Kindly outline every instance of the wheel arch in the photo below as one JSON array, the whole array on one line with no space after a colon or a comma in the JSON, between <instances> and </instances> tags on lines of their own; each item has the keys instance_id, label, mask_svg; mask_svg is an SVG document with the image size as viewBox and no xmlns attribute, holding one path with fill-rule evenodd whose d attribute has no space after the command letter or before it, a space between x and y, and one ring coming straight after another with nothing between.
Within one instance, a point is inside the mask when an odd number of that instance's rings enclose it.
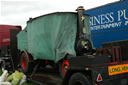
<instances>
[{"instance_id":1,"label":"wheel arch","mask_svg":"<svg viewBox=\"0 0 128 85\"><path fill-rule=\"evenodd\" d=\"M19 67L21 71L25 73L32 72L33 71L34 63L33 57L32 57L30 53L27 52L27 50L23 50L25 51L21 51L20 54L20 58Z\"/></svg>"},{"instance_id":2,"label":"wheel arch","mask_svg":"<svg viewBox=\"0 0 128 85\"><path fill-rule=\"evenodd\" d=\"M29 61L30 63L33 59L33 56L26 50L22 50L24 51L21 51L19 55L21 59L21 56L24 52L26 54Z\"/></svg>"},{"instance_id":3,"label":"wheel arch","mask_svg":"<svg viewBox=\"0 0 128 85\"><path fill-rule=\"evenodd\" d=\"M69 81L72 75L76 73L81 73L85 75L88 79L91 85L92 81L91 82L92 78L91 75L92 77L92 73L89 69L88 71L84 70L75 70L69 69L66 74L63 80L63 81L62 85L69 85Z\"/></svg>"}]
</instances>

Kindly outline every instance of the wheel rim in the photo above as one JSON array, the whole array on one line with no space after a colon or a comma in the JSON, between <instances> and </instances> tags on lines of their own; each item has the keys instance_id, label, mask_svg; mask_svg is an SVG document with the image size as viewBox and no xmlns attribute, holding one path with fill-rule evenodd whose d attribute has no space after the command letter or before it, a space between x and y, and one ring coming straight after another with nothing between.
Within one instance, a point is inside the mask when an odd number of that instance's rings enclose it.
<instances>
[{"instance_id":1,"label":"wheel rim","mask_svg":"<svg viewBox=\"0 0 128 85\"><path fill-rule=\"evenodd\" d=\"M22 68L25 69L26 69L26 60L24 56L23 55L22 62Z\"/></svg>"},{"instance_id":2,"label":"wheel rim","mask_svg":"<svg viewBox=\"0 0 128 85\"><path fill-rule=\"evenodd\" d=\"M69 67L69 61L68 60L64 60L62 64L62 71L64 74L65 75Z\"/></svg>"}]
</instances>

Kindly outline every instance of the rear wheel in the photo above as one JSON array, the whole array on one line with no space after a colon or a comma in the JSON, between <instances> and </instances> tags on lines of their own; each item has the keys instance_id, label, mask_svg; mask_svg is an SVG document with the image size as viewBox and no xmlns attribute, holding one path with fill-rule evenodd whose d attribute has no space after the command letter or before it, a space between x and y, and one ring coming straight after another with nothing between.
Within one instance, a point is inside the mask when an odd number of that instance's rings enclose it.
<instances>
[{"instance_id":1,"label":"rear wheel","mask_svg":"<svg viewBox=\"0 0 128 85\"><path fill-rule=\"evenodd\" d=\"M21 56L20 64L21 68L21 70L25 73L34 71L33 70L34 66L33 62L30 61L30 57L29 54L28 54L24 52L23 52Z\"/></svg>"},{"instance_id":2,"label":"rear wheel","mask_svg":"<svg viewBox=\"0 0 128 85\"><path fill-rule=\"evenodd\" d=\"M69 81L69 85L90 85L89 81L86 76L82 73L76 73L72 75Z\"/></svg>"}]
</instances>

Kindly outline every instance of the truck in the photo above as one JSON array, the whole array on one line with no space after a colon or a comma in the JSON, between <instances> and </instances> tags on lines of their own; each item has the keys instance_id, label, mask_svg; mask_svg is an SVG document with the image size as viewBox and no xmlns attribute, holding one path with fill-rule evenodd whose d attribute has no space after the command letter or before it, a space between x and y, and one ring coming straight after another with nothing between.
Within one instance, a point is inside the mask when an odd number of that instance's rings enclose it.
<instances>
[{"instance_id":1,"label":"truck","mask_svg":"<svg viewBox=\"0 0 128 85\"><path fill-rule=\"evenodd\" d=\"M32 19L31 17L27 24L27 25L25 29L18 33L17 37L18 43L18 48L20 52L20 59L21 59L19 64L21 68L24 73L29 73L33 71L34 67L41 68L46 68L48 64L49 65L59 71L60 74L63 78L66 73L66 68L70 67L69 66L68 58L71 56L80 55L78 56L83 55L86 53L92 53L91 50L92 50L91 35L89 27L89 16L87 15L83 15L81 16L74 12L55 12L57 13L53 13L37 17ZM82 16L83 24L79 25L78 26L78 22L80 24L77 19L77 17L81 18Z\"/></svg>"},{"instance_id":2,"label":"truck","mask_svg":"<svg viewBox=\"0 0 128 85\"><path fill-rule=\"evenodd\" d=\"M18 58L17 57L16 55L19 53L15 50L15 51L11 49L18 49L16 48L18 47L13 45L16 44L16 35L20 30L21 32L21 26L6 25L0 25L0 65L2 69L2 70L9 69L7 70L11 69L15 70L13 69L16 68L17 62L16 62ZM18 30L13 32L15 33L12 33L12 30ZM11 40L13 37L13 41Z\"/></svg>"},{"instance_id":3,"label":"truck","mask_svg":"<svg viewBox=\"0 0 128 85\"><path fill-rule=\"evenodd\" d=\"M123 0L121 1L117 1L119 2L112 3L102 6L91 9L85 11L85 13L90 15L90 21L92 37L92 40L95 48L102 48L102 44L105 43L121 41L127 41L128 39L128 34L127 36L128 30L127 31L128 26L128 22L127 24L128 18L127 19L128 12L128 8L127 3L128 5L128 0Z\"/></svg>"},{"instance_id":4,"label":"truck","mask_svg":"<svg viewBox=\"0 0 128 85\"><path fill-rule=\"evenodd\" d=\"M77 10L77 28L75 42L74 47L76 54L77 55L71 54L66 57L66 60L68 60L68 64L63 68L65 70L65 74L63 78L62 79L62 84L59 84L60 85L127 85L128 83L128 65L127 56L121 56L124 55L124 50L122 51L123 48L122 48L120 44L116 44L118 43L122 43L122 42L123 41L118 41L104 42L103 44L99 44L103 47L97 48L96 49L95 45L93 46L94 39L93 41L91 38L92 35L93 37L93 33L91 36L91 30L89 24L89 20L85 15L89 17L90 16L86 14L86 12L83 7L79 7ZM28 78L31 80L35 82L37 82L33 80L38 80L43 81L43 84L45 85L49 85L53 84L51 83L51 79L55 80L53 81L55 85L57 85L58 84L57 81L59 82L61 81L58 81L57 77L54 76L48 79L50 72L46 74L44 72L44 75L48 77L42 77L42 75L38 73L38 77L34 78L35 77L31 76L32 79ZM43 64L40 65L42 66L48 64L50 64L48 60L47 63ZM33 20L37 19L36 17L35 19L29 21L28 23L33 23ZM46 84L46 79L44 78L48 78L47 82L50 82L49 84ZM43 20L44 16L47 16L52 15L50 14L48 15L44 15L43 18L42 18ZM35 26L29 25L30 27L34 27ZM22 69L24 68L24 64L23 63ZM27 31L28 33L28 29L31 30L28 28L27 27ZM34 31L30 31L30 33L32 32L36 32ZM21 39L19 34L19 39ZM39 20L40 17L38 17ZM49 20L52 21L52 19ZM38 34L40 34L39 31ZM123 43L123 44L127 44L125 43ZM39 81L38 84L40 84ZM48 19L47 22L48 24ZM48 32L43 32L46 33ZM47 36L49 37L48 34ZM54 39L56 38L51 38ZM22 55L21 58L22 60ZM46 26L48 26L47 24ZM55 24L54 26L56 26ZM22 45L21 47L23 47ZM29 55L31 55L30 53ZM57 73L56 75L58 75ZM56 18L57 20L57 17ZM44 38L43 39L44 41ZM22 66L22 63L21 64ZM40 78L42 79L39 79Z\"/></svg>"},{"instance_id":5,"label":"truck","mask_svg":"<svg viewBox=\"0 0 128 85\"><path fill-rule=\"evenodd\" d=\"M52 85L53 81L55 85L56 85L60 82L60 85L128 85L128 71L127 48L127 30L128 25L124 25L127 19L126 14L127 8L127 1L121 1L123 2L118 2L110 4L110 6L106 5L95 9L90 10L86 10L81 6L77 8L77 12L58 12L45 15L34 18L30 18L25 29L19 32L16 36L17 40L17 44L12 45L17 47L19 49L11 49L19 51L17 56L20 60L18 65L19 65L20 70L24 72L28 76L28 80L30 80L42 85L48 85L46 82L50 82L49 85ZM112 24L113 18L116 22L117 16L118 14L119 16L118 20L122 20L123 27L121 27L120 23ZM110 11L112 7L117 12L107 13L102 13L104 12ZM60 77L52 76L52 71L58 71L54 74ZM123 30L112 29L113 27L117 27ZM107 33L113 36L106 37L106 33ZM96 15L92 15L96 13L100 13L104 14ZM109 25L103 25L103 21ZM38 79L44 83L37 82ZM94 20L95 18L95 23L89 19ZM95 24L99 25L101 23L102 26L97 26ZM102 23L97 20L103 20ZM38 74L40 69L42 73ZM46 77L42 78L42 74ZM118 34L123 36L117 36ZM62 81L58 81L59 78ZM104 16L105 18L100 19ZM93 25L96 27L93 28ZM105 29L100 28L104 27ZM113 15L116 14L116 16ZM110 26L109 24L108 24L110 22ZM13 37L12 40L13 42Z\"/></svg>"},{"instance_id":6,"label":"truck","mask_svg":"<svg viewBox=\"0 0 128 85\"><path fill-rule=\"evenodd\" d=\"M90 24L92 40L94 47L95 49L96 47L96 55L92 55L73 57L69 59L69 68L65 76L63 81L63 85L127 85L128 83L128 52L127 54L128 46L128 23L127 25L128 17L127 19L128 11L128 2L127 0L123 0L113 3L112 3L102 6L92 9L83 11L83 14L89 14L90 16Z\"/></svg>"}]
</instances>

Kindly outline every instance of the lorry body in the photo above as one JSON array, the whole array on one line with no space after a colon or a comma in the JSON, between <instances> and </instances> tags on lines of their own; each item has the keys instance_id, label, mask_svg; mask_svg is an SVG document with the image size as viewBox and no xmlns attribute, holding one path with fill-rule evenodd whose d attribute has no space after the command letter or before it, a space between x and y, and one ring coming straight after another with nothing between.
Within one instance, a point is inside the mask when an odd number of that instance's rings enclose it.
<instances>
[{"instance_id":1,"label":"lorry body","mask_svg":"<svg viewBox=\"0 0 128 85\"><path fill-rule=\"evenodd\" d=\"M43 16L38 17L29 21L28 20L27 26L24 30L17 35L18 37L18 47L21 51L26 50L32 55L34 59L38 59L53 60L55 62L57 62L64 58L67 55L65 54L69 54L76 55L75 48L74 48L76 36L77 28L77 14L75 13L71 13L57 12L59 13L54 13ZM85 24L87 24L85 28L88 30L89 28L89 16L85 16L86 19ZM87 31L88 35L89 36L90 36L90 32L89 34ZM25 39L22 38L26 37L25 38ZM90 38L92 37L88 37Z\"/></svg>"},{"instance_id":2,"label":"lorry body","mask_svg":"<svg viewBox=\"0 0 128 85\"><path fill-rule=\"evenodd\" d=\"M5 25L0 25L0 50L2 46L9 46L10 44L10 30L13 29L21 29L21 27L19 26Z\"/></svg>"},{"instance_id":3,"label":"lorry body","mask_svg":"<svg viewBox=\"0 0 128 85\"><path fill-rule=\"evenodd\" d=\"M27 69L29 69L29 67L27 63L31 62L31 64L35 62L39 62L39 61L45 65L49 64L58 68L58 64L62 64L61 65L59 65L60 72L61 70L65 73L64 69L63 68L67 66L69 65L68 62L68 55L78 55L78 51L81 52L79 55L83 55L83 53L85 53L80 50L87 49L82 46L81 45L81 41L84 45L87 44L91 46L91 37L89 21L89 16L87 15L83 15L83 23L85 27L80 28L81 34L77 31L79 31L77 28L77 17L78 17L77 13L69 12L55 12L57 13L53 13L37 17L37 18L30 19L27 23L27 24L26 28L17 35L18 41L18 48L21 52L21 67L24 72L27 72ZM27 56L31 57L31 59L29 60L27 60ZM83 30L87 31L85 32L87 33L83 33ZM82 47L80 49L79 46L81 46ZM33 68L31 65L30 68ZM85 37L87 38L84 38ZM66 63L66 66L65 65Z\"/></svg>"},{"instance_id":4,"label":"lorry body","mask_svg":"<svg viewBox=\"0 0 128 85\"><path fill-rule=\"evenodd\" d=\"M16 34L21 30L21 26L6 25L0 25L0 63L3 70L9 68L7 69L11 69L13 66L13 70L15 66L16 68L17 62L17 58L18 60L17 55L17 51L12 49L17 49L16 42L17 42L16 39ZM14 33L12 33L12 30L17 30L19 31L14 31ZM13 42L12 40L13 37Z\"/></svg>"},{"instance_id":5,"label":"lorry body","mask_svg":"<svg viewBox=\"0 0 128 85\"><path fill-rule=\"evenodd\" d=\"M63 84L61 85L127 85L128 83L128 61L120 62L114 62L108 61L108 59L104 57L108 57L107 56L92 56L94 57L86 56L81 56L77 58L73 58L69 60L70 67L69 68L69 69L66 74L63 80ZM107 59L105 60L108 62L102 62L102 59ZM97 59L95 58L97 57ZM100 57L101 59L99 59Z\"/></svg>"},{"instance_id":6,"label":"lorry body","mask_svg":"<svg viewBox=\"0 0 128 85\"><path fill-rule=\"evenodd\" d=\"M93 43L95 48L102 48L102 44L105 43L121 41L127 41L128 39L128 22L127 24L128 20L128 0L122 0L124 1L120 1L108 4L103 6L97 7L93 9L87 10L86 9L85 14L89 14L90 16L90 21L92 37Z\"/></svg>"},{"instance_id":7,"label":"lorry body","mask_svg":"<svg viewBox=\"0 0 128 85\"><path fill-rule=\"evenodd\" d=\"M127 85L128 83L128 59L128 52L127 54L128 46L128 30L127 32L128 27L127 20L128 20L127 16L128 12L127 13L128 7L128 1L126 0L122 0L124 1L121 1L109 4L92 9L84 11L84 14L89 14L90 16L90 21L92 37L92 40L94 47L99 55L83 56L73 57L70 59L69 60L69 64L70 64L68 72L67 72L63 82L63 85Z\"/></svg>"},{"instance_id":8,"label":"lorry body","mask_svg":"<svg viewBox=\"0 0 128 85\"><path fill-rule=\"evenodd\" d=\"M102 45L102 49L98 50L99 49L94 50L97 52L93 52L88 54L88 52L83 55L72 56L70 55L68 59L69 63L69 67L67 71L65 76L64 77L62 84L59 85L127 85L128 83L128 63L127 56L125 54L124 50L120 50L123 48L118 43L120 42L110 42L108 43L103 43ZM83 23L81 19L83 19L80 17L84 16L85 12L82 8L77 8L79 9L78 12L79 17L78 18L78 29L80 29L79 27L84 25L82 25ZM123 43L124 45L124 40L123 42L121 41L120 43ZM55 77L54 77L55 79L57 78ZM82 28L84 27L80 27ZM126 45L126 42L125 43ZM92 47L93 49L93 46Z\"/></svg>"}]
</instances>

